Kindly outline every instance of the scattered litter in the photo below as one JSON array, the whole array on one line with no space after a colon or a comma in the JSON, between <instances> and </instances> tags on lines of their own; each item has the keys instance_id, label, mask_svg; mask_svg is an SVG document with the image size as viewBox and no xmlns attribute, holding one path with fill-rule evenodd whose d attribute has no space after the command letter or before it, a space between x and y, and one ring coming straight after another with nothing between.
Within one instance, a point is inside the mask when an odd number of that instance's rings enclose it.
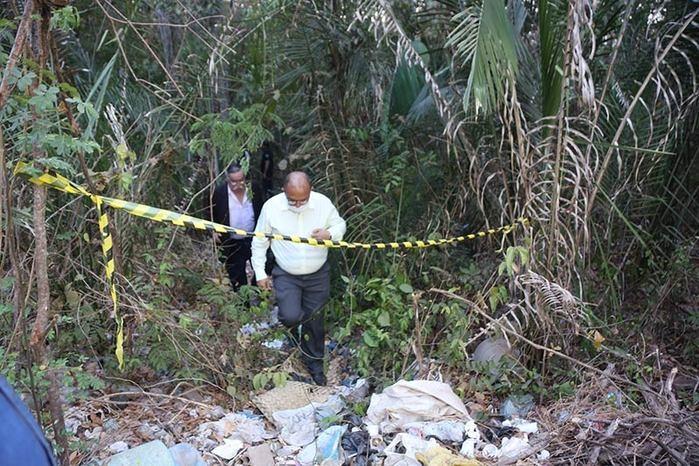
<instances>
[{"instance_id":1,"label":"scattered litter","mask_svg":"<svg viewBox=\"0 0 699 466\"><path fill-rule=\"evenodd\" d=\"M402 429L404 425L410 423L437 420L457 419L465 421L471 420L466 408L460 398L454 394L450 386L444 383L426 380L408 381L402 380L385 389L382 394L376 394L372 395L367 414L369 421L380 426L381 432L386 433L394 432Z\"/></svg>"},{"instance_id":2,"label":"scattered litter","mask_svg":"<svg viewBox=\"0 0 699 466\"><path fill-rule=\"evenodd\" d=\"M436 422L417 422L405 424L403 427L404 431L423 438L435 437L444 442L461 442L464 437L465 423L456 421L440 421Z\"/></svg>"},{"instance_id":3,"label":"scattered litter","mask_svg":"<svg viewBox=\"0 0 699 466\"><path fill-rule=\"evenodd\" d=\"M111 444L110 444L108 448L110 452L115 453L120 453L128 449L129 447L127 443L123 441L118 441Z\"/></svg>"},{"instance_id":4,"label":"scattered litter","mask_svg":"<svg viewBox=\"0 0 699 466\"><path fill-rule=\"evenodd\" d=\"M470 439L480 440L481 436L480 432L476 423L472 420L465 423L464 428L466 436Z\"/></svg>"},{"instance_id":5,"label":"scattered litter","mask_svg":"<svg viewBox=\"0 0 699 466\"><path fill-rule=\"evenodd\" d=\"M399 433L394 438L392 442L386 447L384 451L386 458L384 462L384 466L421 466L416 457L417 453L425 452L431 448L439 446L434 439L426 440L421 439L413 435L405 433ZM399 451L405 451L402 453Z\"/></svg>"},{"instance_id":6,"label":"scattered litter","mask_svg":"<svg viewBox=\"0 0 699 466\"><path fill-rule=\"evenodd\" d=\"M203 423L199 427L199 433L210 431L217 437L219 441L225 438L237 438L248 444L258 443L275 436L266 430L264 422L260 416L243 413L228 413L221 420Z\"/></svg>"},{"instance_id":7,"label":"scattered litter","mask_svg":"<svg viewBox=\"0 0 699 466\"><path fill-rule=\"evenodd\" d=\"M513 427L520 432L529 434L538 433L538 424L535 422L530 422L520 419L514 419L512 420L505 420L502 424L502 426L507 427Z\"/></svg>"},{"instance_id":8,"label":"scattered litter","mask_svg":"<svg viewBox=\"0 0 699 466\"><path fill-rule=\"evenodd\" d=\"M152 466L177 466L171 454L163 442L156 440L124 451L107 459L103 464L106 466L129 466L142 464Z\"/></svg>"},{"instance_id":9,"label":"scattered litter","mask_svg":"<svg viewBox=\"0 0 699 466\"><path fill-rule=\"evenodd\" d=\"M340 386L321 387L293 381L256 396L251 400L263 414L247 410L229 413L219 405L196 407L186 405L178 407L177 415L168 422L150 416L134 424L110 411L88 418L75 412L73 424L81 439L102 445L102 457L112 454L105 465L147 464L157 466L204 466L210 462L256 466L277 465L300 466L326 466L382 464L386 466L470 466L500 460L504 462L529 455L531 461L545 462L552 456L548 451L530 447L529 437L540 432L540 424L523 417L535 407L532 395L509 396L499 408L507 418L503 421L497 416L486 418L476 425L465 405L448 384L431 380L399 381L367 399L370 388L366 379L341 375L335 380L345 379ZM370 401L364 418L357 409L348 409L347 402L365 404ZM474 396L484 412L494 412L490 400ZM104 438L125 440L104 447ZM590 430L588 421L576 419L585 432ZM167 449L176 440L184 442ZM129 433L123 432L128 426L134 426ZM150 443L134 447L145 440Z\"/></svg>"},{"instance_id":10,"label":"scattered litter","mask_svg":"<svg viewBox=\"0 0 699 466\"><path fill-rule=\"evenodd\" d=\"M493 460L497 459L500 455L500 449L494 445L492 444L487 444L482 448L481 452L481 456L487 459Z\"/></svg>"},{"instance_id":11,"label":"scattered litter","mask_svg":"<svg viewBox=\"0 0 699 466\"><path fill-rule=\"evenodd\" d=\"M416 458L425 466L478 466L479 462L475 460L463 458L453 454L452 452L441 446L437 446L431 448L425 452L420 452L416 454Z\"/></svg>"},{"instance_id":12,"label":"scattered litter","mask_svg":"<svg viewBox=\"0 0 699 466\"><path fill-rule=\"evenodd\" d=\"M118 422L114 419L107 419L107 420L103 422L103 428L105 432L113 432L117 430L119 426Z\"/></svg>"},{"instance_id":13,"label":"scattered litter","mask_svg":"<svg viewBox=\"0 0 699 466\"><path fill-rule=\"evenodd\" d=\"M320 433L316 441L309 444L301 451L297 457L297 461L303 465L326 464L325 461L338 461L343 460L343 456L341 446L341 439L347 429L346 425L341 426L332 426Z\"/></svg>"},{"instance_id":14,"label":"scattered litter","mask_svg":"<svg viewBox=\"0 0 699 466\"><path fill-rule=\"evenodd\" d=\"M467 458L475 458L476 452L476 446L477 440L472 438L467 438L463 443L460 450L460 454Z\"/></svg>"},{"instance_id":15,"label":"scattered litter","mask_svg":"<svg viewBox=\"0 0 699 466\"><path fill-rule=\"evenodd\" d=\"M534 406L534 401L533 396L529 394L523 395L512 395L505 400L500 409L501 415L507 418L511 418L516 416L522 418L528 414Z\"/></svg>"},{"instance_id":16,"label":"scattered litter","mask_svg":"<svg viewBox=\"0 0 699 466\"><path fill-rule=\"evenodd\" d=\"M240 331L243 335L252 335L268 329L270 328L270 324L266 322L260 323L249 323L241 326Z\"/></svg>"},{"instance_id":17,"label":"scattered litter","mask_svg":"<svg viewBox=\"0 0 699 466\"><path fill-rule=\"evenodd\" d=\"M276 339L274 340L266 341L262 343L262 345L270 349L279 350L284 346L284 340L280 339Z\"/></svg>"},{"instance_id":18,"label":"scattered litter","mask_svg":"<svg viewBox=\"0 0 699 466\"><path fill-rule=\"evenodd\" d=\"M266 466L274 464L274 456L272 452L271 447L269 443L264 443L247 449L247 457L249 462L251 466Z\"/></svg>"},{"instance_id":19,"label":"scattered litter","mask_svg":"<svg viewBox=\"0 0 699 466\"><path fill-rule=\"evenodd\" d=\"M344 403L338 395L332 395L326 402L317 404L308 404L300 408L277 411L272 414L272 418L276 426L281 430L280 437L286 444L304 447L313 441L318 429L317 422L324 418L336 415L343 409Z\"/></svg>"},{"instance_id":20,"label":"scattered litter","mask_svg":"<svg viewBox=\"0 0 699 466\"><path fill-rule=\"evenodd\" d=\"M273 421L272 413L279 411L288 410L302 407L312 403L323 403L334 393L333 389L329 387L317 386L295 381L288 381L287 383L254 397L252 401L268 420Z\"/></svg>"},{"instance_id":21,"label":"scattered litter","mask_svg":"<svg viewBox=\"0 0 699 466\"><path fill-rule=\"evenodd\" d=\"M226 413L223 407L216 405L207 414L209 418L216 420L220 419L225 416Z\"/></svg>"},{"instance_id":22,"label":"scattered litter","mask_svg":"<svg viewBox=\"0 0 699 466\"><path fill-rule=\"evenodd\" d=\"M103 427L97 426L93 428L95 429L90 430L88 429L83 432L84 437L89 440L98 439L103 431Z\"/></svg>"},{"instance_id":23,"label":"scattered litter","mask_svg":"<svg viewBox=\"0 0 699 466\"><path fill-rule=\"evenodd\" d=\"M322 462L328 460L338 460L342 459L341 439L347 430L347 425L341 426L331 426L320 434L316 442L315 442L318 448L318 454L316 455L316 459Z\"/></svg>"},{"instance_id":24,"label":"scattered litter","mask_svg":"<svg viewBox=\"0 0 699 466\"><path fill-rule=\"evenodd\" d=\"M66 431L74 435L76 434L78 429L87 419L87 414L75 406L71 406L66 410L65 415L65 427Z\"/></svg>"},{"instance_id":25,"label":"scattered litter","mask_svg":"<svg viewBox=\"0 0 699 466\"><path fill-rule=\"evenodd\" d=\"M349 388L348 392L344 395L349 401L353 402L357 402L362 400L367 397L369 389L369 384L366 379L360 378L351 386L347 388Z\"/></svg>"},{"instance_id":26,"label":"scattered litter","mask_svg":"<svg viewBox=\"0 0 699 466\"><path fill-rule=\"evenodd\" d=\"M526 450L530 448L530 447L526 439L524 439L517 437L504 437L501 443L500 454L500 458L506 458L513 459L517 457Z\"/></svg>"},{"instance_id":27,"label":"scattered litter","mask_svg":"<svg viewBox=\"0 0 699 466\"><path fill-rule=\"evenodd\" d=\"M281 428L280 439L289 445L301 447L308 445L314 440L318 429L316 423L306 420L306 422L294 423L292 419L288 424Z\"/></svg>"},{"instance_id":28,"label":"scattered litter","mask_svg":"<svg viewBox=\"0 0 699 466\"><path fill-rule=\"evenodd\" d=\"M191 444L185 443L179 443L168 449L176 466L206 466L206 464L197 450Z\"/></svg>"},{"instance_id":29,"label":"scattered litter","mask_svg":"<svg viewBox=\"0 0 699 466\"><path fill-rule=\"evenodd\" d=\"M363 466L368 464L368 458L370 451L370 436L368 432L359 429L348 433L343 436L341 445L348 459L354 458L353 465L356 466Z\"/></svg>"},{"instance_id":30,"label":"scattered litter","mask_svg":"<svg viewBox=\"0 0 699 466\"><path fill-rule=\"evenodd\" d=\"M244 446L243 442L238 439L225 439L223 445L220 445L212 450L212 453L226 460L233 459Z\"/></svg>"},{"instance_id":31,"label":"scattered litter","mask_svg":"<svg viewBox=\"0 0 699 466\"><path fill-rule=\"evenodd\" d=\"M366 426L367 432L371 438L379 437L380 435L379 430L379 426L375 424L369 423L367 423Z\"/></svg>"},{"instance_id":32,"label":"scattered litter","mask_svg":"<svg viewBox=\"0 0 699 466\"><path fill-rule=\"evenodd\" d=\"M283 446L276 450L276 455L279 457L283 457L290 456L294 454L299 450L297 447L287 446Z\"/></svg>"},{"instance_id":33,"label":"scattered litter","mask_svg":"<svg viewBox=\"0 0 699 466\"><path fill-rule=\"evenodd\" d=\"M496 339L488 338L478 344L474 351L473 356L473 360L476 362L497 362L504 356L510 353L511 350L506 340L502 338Z\"/></svg>"}]
</instances>

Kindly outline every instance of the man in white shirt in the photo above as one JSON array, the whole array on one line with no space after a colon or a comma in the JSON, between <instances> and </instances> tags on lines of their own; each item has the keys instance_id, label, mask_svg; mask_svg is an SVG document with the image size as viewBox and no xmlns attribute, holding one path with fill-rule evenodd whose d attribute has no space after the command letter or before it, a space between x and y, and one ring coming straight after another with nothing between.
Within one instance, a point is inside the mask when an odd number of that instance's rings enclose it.
<instances>
[{"instance_id":1,"label":"man in white shirt","mask_svg":"<svg viewBox=\"0 0 699 466\"><path fill-rule=\"evenodd\" d=\"M327 262L328 248L268 239L252 238L252 264L259 287L263 289L275 288L280 321L291 330L293 338L298 339L297 328L301 326L300 347L303 359L314 381L321 386L327 382L323 371L325 340L323 309L329 298L330 287L329 266ZM262 208L255 231L271 234L310 237L320 240L341 240L346 230L346 224L331 201L324 195L312 191L309 177L304 172L292 172L286 178L282 193L270 198ZM276 262L270 278L265 271L266 252L270 245Z\"/></svg>"},{"instance_id":2,"label":"man in white shirt","mask_svg":"<svg viewBox=\"0 0 699 466\"><path fill-rule=\"evenodd\" d=\"M239 164L232 164L227 168L226 183L217 187L212 196L212 218L214 222L226 225L249 232L253 231L263 203L263 194L255 184L250 191L244 172ZM236 291L243 285L248 283L246 272L246 263L251 257L251 239L227 233L220 235L214 233L215 238L221 245L227 270L232 288ZM256 284L253 277L252 285ZM252 193L252 198L248 195Z\"/></svg>"}]
</instances>

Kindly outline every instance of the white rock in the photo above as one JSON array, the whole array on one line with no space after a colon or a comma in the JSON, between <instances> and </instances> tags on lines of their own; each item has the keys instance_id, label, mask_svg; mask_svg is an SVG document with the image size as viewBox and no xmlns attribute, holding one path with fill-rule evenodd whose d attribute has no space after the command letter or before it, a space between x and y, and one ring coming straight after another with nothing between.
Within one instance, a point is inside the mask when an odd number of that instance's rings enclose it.
<instances>
[{"instance_id":1,"label":"white rock","mask_svg":"<svg viewBox=\"0 0 699 466\"><path fill-rule=\"evenodd\" d=\"M123 441L118 441L114 443L113 443L108 447L109 451L115 454L120 453L128 449L129 447L127 443Z\"/></svg>"},{"instance_id":2,"label":"white rock","mask_svg":"<svg viewBox=\"0 0 699 466\"><path fill-rule=\"evenodd\" d=\"M244 445L242 441L237 439L224 439L224 444L217 447L212 450L212 453L226 460L230 460L234 458Z\"/></svg>"},{"instance_id":3,"label":"white rock","mask_svg":"<svg viewBox=\"0 0 699 466\"><path fill-rule=\"evenodd\" d=\"M544 461L550 458L550 452L547 450L541 450L537 455L537 459L540 461Z\"/></svg>"}]
</instances>

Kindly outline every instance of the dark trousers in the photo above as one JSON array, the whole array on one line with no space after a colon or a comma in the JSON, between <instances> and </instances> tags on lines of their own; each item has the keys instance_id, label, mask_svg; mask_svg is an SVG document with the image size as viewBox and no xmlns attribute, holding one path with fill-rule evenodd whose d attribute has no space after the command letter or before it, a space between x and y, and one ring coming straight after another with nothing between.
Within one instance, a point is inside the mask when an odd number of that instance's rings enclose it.
<instances>
[{"instance_id":1,"label":"dark trousers","mask_svg":"<svg viewBox=\"0 0 699 466\"><path fill-rule=\"evenodd\" d=\"M328 302L330 291L330 281L329 266L327 262L315 273L304 275L291 275L276 265L272 271L272 275L279 311L279 319L282 324L289 328L295 341L299 340L298 326L301 325L301 336L299 346L301 350L302 359L308 368L311 374L323 373L324 345L325 334L323 306Z\"/></svg>"},{"instance_id":2,"label":"dark trousers","mask_svg":"<svg viewBox=\"0 0 699 466\"><path fill-rule=\"evenodd\" d=\"M240 287L247 284L246 263L251 257L251 238L239 239L241 240L230 239L225 242L223 246L223 250L225 257L225 263L231 285L234 291L238 291ZM253 275L251 285L257 285Z\"/></svg>"}]
</instances>

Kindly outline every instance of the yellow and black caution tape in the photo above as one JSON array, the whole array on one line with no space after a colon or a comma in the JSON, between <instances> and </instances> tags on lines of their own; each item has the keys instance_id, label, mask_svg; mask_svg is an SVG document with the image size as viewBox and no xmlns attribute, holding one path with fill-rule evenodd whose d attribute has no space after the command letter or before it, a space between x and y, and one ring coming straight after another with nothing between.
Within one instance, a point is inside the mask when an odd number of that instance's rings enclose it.
<instances>
[{"instance_id":1,"label":"yellow and black caution tape","mask_svg":"<svg viewBox=\"0 0 699 466\"><path fill-rule=\"evenodd\" d=\"M256 232L249 232L228 226L167 210L95 194L55 172L40 172L23 162L19 162L15 168L14 173L28 176L30 181L36 184L48 186L67 193L89 197L95 205L99 218L99 227L102 238L102 248L105 261L105 269L117 323L117 342L116 355L121 368L123 364L123 320L118 315L118 300L114 275L114 260L112 256L112 238L108 230L108 218L102 207L107 206L125 211L132 215L143 217L154 221L174 224L180 226L223 233L232 233L239 236L263 238L334 248L367 249L394 249L423 248L457 243L502 233L507 234L520 225L527 225L528 219L520 218L511 224L495 228L451 238L432 240L426 240L380 243L365 243L328 240L317 240L313 238Z\"/></svg>"}]
</instances>

